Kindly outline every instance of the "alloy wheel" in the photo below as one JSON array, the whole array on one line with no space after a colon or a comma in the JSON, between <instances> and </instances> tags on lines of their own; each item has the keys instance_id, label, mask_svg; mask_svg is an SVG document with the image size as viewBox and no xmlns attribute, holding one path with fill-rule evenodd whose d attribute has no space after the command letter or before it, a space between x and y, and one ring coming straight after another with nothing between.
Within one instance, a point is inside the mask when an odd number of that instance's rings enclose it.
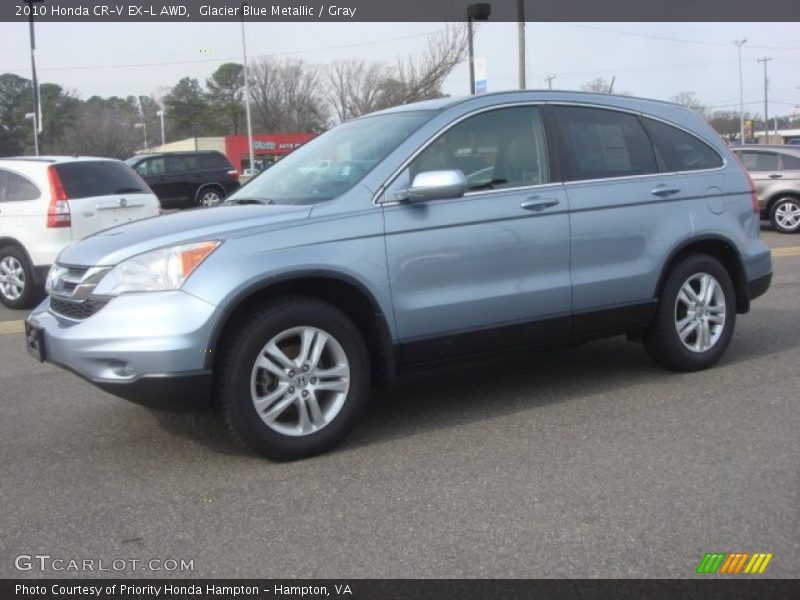
<instances>
[{"instance_id":1,"label":"alloy wheel","mask_svg":"<svg viewBox=\"0 0 800 600\"><path fill-rule=\"evenodd\" d=\"M350 369L347 357L341 345L332 335L316 327L302 326L286 330L273 337L261 350L252 369L250 386L252 403L261 420L274 431L289 436L303 436L315 433L327 425L339 414L346 400L350 384Z\"/></svg>"},{"instance_id":2,"label":"alloy wheel","mask_svg":"<svg viewBox=\"0 0 800 600\"><path fill-rule=\"evenodd\" d=\"M800 227L800 206L795 202L787 202L781 202L776 208L774 213L776 222L785 230L792 231Z\"/></svg>"},{"instance_id":3,"label":"alloy wheel","mask_svg":"<svg viewBox=\"0 0 800 600\"><path fill-rule=\"evenodd\" d=\"M25 277L22 264L13 256L4 256L0 262L0 293L8 300L16 300L20 298L24 292L25 286Z\"/></svg>"},{"instance_id":4,"label":"alloy wheel","mask_svg":"<svg viewBox=\"0 0 800 600\"><path fill-rule=\"evenodd\" d=\"M726 314L726 306L725 295L722 287L715 277L707 273L695 273L688 278L681 287L676 300L674 314L676 331L683 345L692 352L699 353L705 352L712 348L720 338L725 328Z\"/></svg>"},{"instance_id":5,"label":"alloy wheel","mask_svg":"<svg viewBox=\"0 0 800 600\"><path fill-rule=\"evenodd\" d=\"M218 192L210 190L206 190L200 198L199 205L202 206L212 206L217 204L222 199Z\"/></svg>"}]
</instances>

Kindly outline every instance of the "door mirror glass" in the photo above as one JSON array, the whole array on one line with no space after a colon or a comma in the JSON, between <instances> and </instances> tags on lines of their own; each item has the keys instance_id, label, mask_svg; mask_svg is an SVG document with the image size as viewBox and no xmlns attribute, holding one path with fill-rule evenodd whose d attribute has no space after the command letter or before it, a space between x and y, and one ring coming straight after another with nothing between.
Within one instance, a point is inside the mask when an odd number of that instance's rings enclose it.
<instances>
[{"instance_id":1,"label":"door mirror glass","mask_svg":"<svg viewBox=\"0 0 800 600\"><path fill-rule=\"evenodd\" d=\"M463 196L467 189L467 180L462 170L441 170L437 171L428 171L417 174L414 178L411 187L404 190L400 190L395 193L395 199L416 202L440 199L455 198Z\"/></svg>"}]
</instances>

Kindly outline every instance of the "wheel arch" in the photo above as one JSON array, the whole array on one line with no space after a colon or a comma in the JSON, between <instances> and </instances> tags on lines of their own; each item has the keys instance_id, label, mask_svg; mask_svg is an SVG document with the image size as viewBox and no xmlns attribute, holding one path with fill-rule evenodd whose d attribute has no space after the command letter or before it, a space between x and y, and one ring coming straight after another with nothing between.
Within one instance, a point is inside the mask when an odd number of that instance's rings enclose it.
<instances>
[{"instance_id":1,"label":"wheel arch","mask_svg":"<svg viewBox=\"0 0 800 600\"><path fill-rule=\"evenodd\" d=\"M394 347L387 319L376 299L362 283L350 276L335 271L309 270L265 279L253 284L242 290L226 305L212 332L209 347L213 349L223 342L226 329L239 315L271 298L287 295L302 295L328 302L343 312L361 331L371 357L373 381L383 385L390 383L395 373ZM206 358L206 367L214 369L217 352L213 352Z\"/></svg>"},{"instance_id":2,"label":"wheel arch","mask_svg":"<svg viewBox=\"0 0 800 600\"><path fill-rule=\"evenodd\" d=\"M711 255L721 262L731 277L735 289L738 313L747 313L750 308L750 301L746 275L741 256L733 241L722 235L711 234L691 238L684 241L672 250L662 267L655 292L655 297L660 298L662 291L670 272L678 262L688 255L699 253Z\"/></svg>"},{"instance_id":3,"label":"wheel arch","mask_svg":"<svg viewBox=\"0 0 800 600\"><path fill-rule=\"evenodd\" d=\"M221 198L224 198L227 194L224 188L221 184L214 182L207 182L200 185L197 189L195 193L194 198L195 203L197 203L203 190L210 187L216 188L220 192Z\"/></svg>"}]
</instances>

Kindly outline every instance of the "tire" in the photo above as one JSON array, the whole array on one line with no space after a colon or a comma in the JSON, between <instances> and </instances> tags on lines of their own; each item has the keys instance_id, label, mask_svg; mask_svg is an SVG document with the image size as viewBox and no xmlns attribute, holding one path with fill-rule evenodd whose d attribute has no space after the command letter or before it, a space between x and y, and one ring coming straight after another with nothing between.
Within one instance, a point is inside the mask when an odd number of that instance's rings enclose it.
<instances>
[{"instance_id":1,"label":"tire","mask_svg":"<svg viewBox=\"0 0 800 600\"><path fill-rule=\"evenodd\" d=\"M643 333L642 339L645 349L655 361L670 369L678 371L693 371L705 369L717 362L724 353L733 335L736 317L736 297L734 285L728 272L718 260L706 254L693 254L685 257L671 270L663 287L654 321ZM686 285L690 285L696 296L701 295L709 277L715 282L709 303L701 303L699 309L689 309L692 300L686 292ZM700 337L706 329L708 333L708 338ZM679 326L684 333L683 340L678 331Z\"/></svg>"},{"instance_id":2,"label":"tire","mask_svg":"<svg viewBox=\"0 0 800 600\"><path fill-rule=\"evenodd\" d=\"M214 402L232 436L240 443L273 460L291 460L326 452L341 442L353 427L367 400L370 387L370 362L366 346L359 330L344 314L328 303L305 297L286 297L257 308L239 319L224 337L215 375ZM304 372L300 357L303 335L309 336L308 371ZM313 361L321 333L327 335L319 360ZM295 364L289 365L281 359L287 359ZM330 375L335 365L337 375ZM265 399L256 406L258 397ZM275 347L284 355L277 354Z\"/></svg>"},{"instance_id":3,"label":"tire","mask_svg":"<svg viewBox=\"0 0 800 600\"><path fill-rule=\"evenodd\" d=\"M42 295L42 291L34 282L33 270L25 253L21 248L11 245L0 248L0 302L7 307L13 309L24 309L33 307Z\"/></svg>"},{"instance_id":4,"label":"tire","mask_svg":"<svg viewBox=\"0 0 800 600\"><path fill-rule=\"evenodd\" d=\"M769 214L769 218L773 228L780 233L797 233L800 229L800 200L791 196L788 196L777 199L772 205Z\"/></svg>"},{"instance_id":5,"label":"tire","mask_svg":"<svg viewBox=\"0 0 800 600\"><path fill-rule=\"evenodd\" d=\"M216 186L206 186L198 190L195 200L195 206L200 207L204 207L213 206L221 202L224 197L224 192Z\"/></svg>"}]
</instances>

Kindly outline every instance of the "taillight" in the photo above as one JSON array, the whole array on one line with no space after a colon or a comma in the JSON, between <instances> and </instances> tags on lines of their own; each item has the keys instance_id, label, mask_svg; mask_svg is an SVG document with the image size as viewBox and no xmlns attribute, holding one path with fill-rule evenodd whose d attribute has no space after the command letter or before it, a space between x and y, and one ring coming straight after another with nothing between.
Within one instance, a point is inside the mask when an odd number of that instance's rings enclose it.
<instances>
[{"instance_id":1,"label":"taillight","mask_svg":"<svg viewBox=\"0 0 800 600\"><path fill-rule=\"evenodd\" d=\"M235 170L228 170L227 175L233 179L238 180L240 176L239 172Z\"/></svg>"},{"instance_id":2,"label":"taillight","mask_svg":"<svg viewBox=\"0 0 800 600\"><path fill-rule=\"evenodd\" d=\"M737 161L747 178L750 188L752 207L753 213L760 214L760 210L757 190L753 180L749 172L739 157L736 152L731 152Z\"/></svg>"},{"instance_id":3,"label":"taillight","mask_svg":"<svg viewBox=\"0 0 800 600\"><path fill-rule=\"evenodd\" d=\"M52 228L67 227L71 226L71 218L67 195L56 167L52 165L48 167L48 177L50 188L50 202L47 214L47 227Z\"/></svg>"}]
</instances>

